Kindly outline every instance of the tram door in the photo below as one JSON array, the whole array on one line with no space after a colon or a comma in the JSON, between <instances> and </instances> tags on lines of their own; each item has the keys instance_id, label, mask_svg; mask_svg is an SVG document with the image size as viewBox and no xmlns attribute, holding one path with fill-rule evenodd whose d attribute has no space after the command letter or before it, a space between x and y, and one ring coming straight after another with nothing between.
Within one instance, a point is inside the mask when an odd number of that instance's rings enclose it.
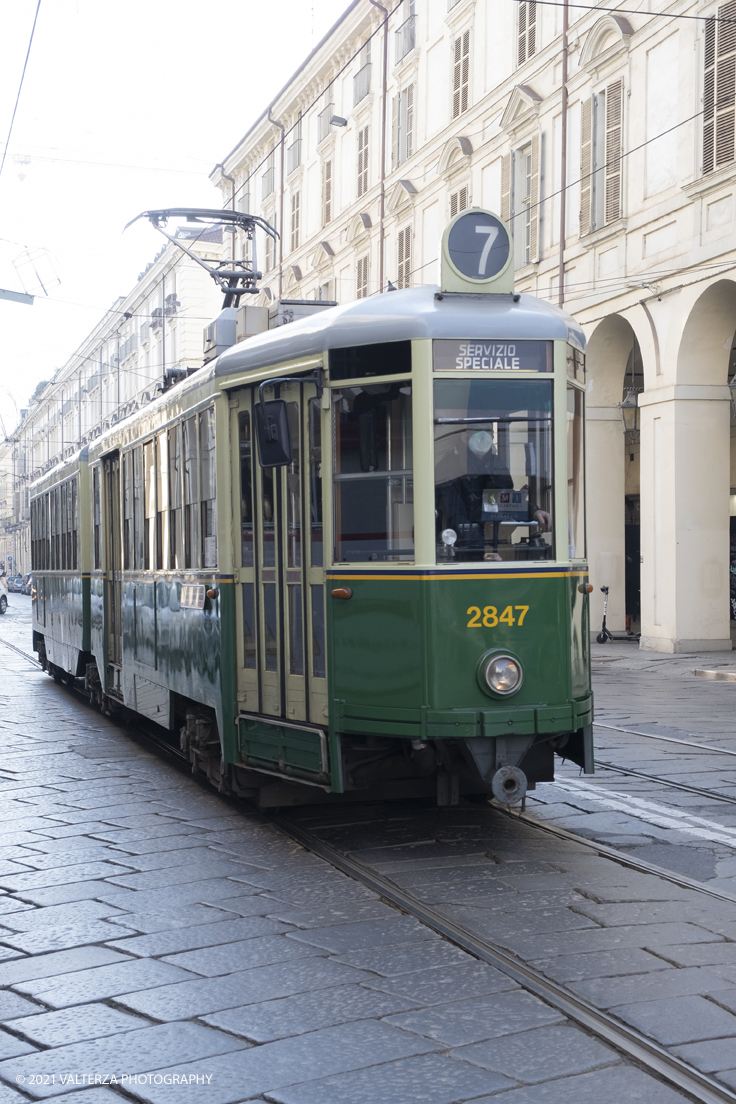
<instances>
[{"instance_id":1,"label":"tram door","mask_svg":"<svg viewBox=\"0 0 736 1104\"><path fill-rule=\"evenodd\" d=\"M106 521L107 535L105 554L105 599L107 623L107 655L108 663L122 666L122 565L121 542L120 493L120 457L118 452L104 460Z\"/></svg>"},{"instance_id":2,"label":"tram door","mask_svg":"<svg viewBox=\"0 0 736 1104\"><path fill-rule=\"evenodd\" d=\"M327 724L327 704L324 611L324 559L322 537L322 509L320 405L313 383L281 384L280 397L287 402L293 453L292 464L279 468L261 468L253 430L253 403L258 401L255 389L242 389L231 398L232 437L237 453L232 485L239 500L234 505L240 524L239 570L236 583L238 628L239 704L241 711L277 717L293 723Z\"/></svg>"}]
</instances>

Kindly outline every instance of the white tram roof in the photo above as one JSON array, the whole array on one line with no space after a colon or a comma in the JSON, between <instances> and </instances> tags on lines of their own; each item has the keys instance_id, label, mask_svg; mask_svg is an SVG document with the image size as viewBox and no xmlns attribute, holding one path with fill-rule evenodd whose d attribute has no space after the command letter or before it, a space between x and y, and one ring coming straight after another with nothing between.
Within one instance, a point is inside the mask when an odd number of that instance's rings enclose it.
<instances>
[{"instance_id":1,"label":"white tram roof","mask_svg":"<svg viewBox=\"0 0 736 1104\"><path fill-rule=\"evenodd\" d=\"M516 302L511 294L478 295L441 293L436 285L376 295L318 312L302 320L254 336L221 354L214 365L214 376L219 377L320 354L328 349L418 339L538 340L566 340L584 351L585 339L582 329L575 319L554 305L528 294L521 294Z\"/></svg>"}]
</instances>

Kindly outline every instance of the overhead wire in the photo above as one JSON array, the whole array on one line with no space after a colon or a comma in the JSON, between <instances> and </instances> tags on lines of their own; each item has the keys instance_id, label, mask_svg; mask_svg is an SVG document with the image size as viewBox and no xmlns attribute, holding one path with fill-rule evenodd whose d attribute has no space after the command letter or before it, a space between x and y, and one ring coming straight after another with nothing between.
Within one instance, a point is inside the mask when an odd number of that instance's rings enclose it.
<instances>
[{"instance_id":1,"label":"overhead wire","mask_svg":"<svg viewBox=\"0 0 736 1104\"><path fill-rule=\"evenodd\" d=\"M597 12L608 12L616 14L630 14L653 18L658 18L692 20L705 22L736 23L736 18L708 15L695 15L661 12L647 12L635 9L631 9L614 6L602 6L595 4L586 4L564 0L533 0L536 4L546 6L574 8ZM525 0L514 0L514 2L521 3Z\"/></svg>"},{"instance_id":2,"label":"overhead wire","mask_svg":"<svg viewBox=\"0 0 736 1104\"><path fill-rule=\"evenodd\" d=\"M0 166L0 176L2 173L6 159L14 125L27 68L35 33L39 12L41 4L41 0L37 0L37 4L27 50L22 71L11 119Z\"/></svg>"}]
</instances>

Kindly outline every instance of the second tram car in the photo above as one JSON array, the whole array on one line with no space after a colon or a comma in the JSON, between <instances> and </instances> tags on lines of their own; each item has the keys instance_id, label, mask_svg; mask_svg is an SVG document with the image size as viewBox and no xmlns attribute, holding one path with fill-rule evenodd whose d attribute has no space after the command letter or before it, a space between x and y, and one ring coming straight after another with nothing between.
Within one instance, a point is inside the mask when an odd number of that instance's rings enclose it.
<instances>
[{"instance_id":1,"label":"second tram car","mask_svg":"<svg viewBox=\"0 0 736 1104\"><path fill-rule=\"evenodd\" d=\"M262 805L435 796L442 805L476 793L515 803L538 781L553 779L556 753L593 771L588 595L584 508L584 336L573 318L541 300L513 293L513 262L507 229L492 214L474 209L455 218L443 235L443 283L354 301L239 343L35 483L32 504L34 648L55 678L84 679L91 697L107 712L140 714L171 733L192 764L220 788L247 795Z\"/></svg>"}]
</instances>

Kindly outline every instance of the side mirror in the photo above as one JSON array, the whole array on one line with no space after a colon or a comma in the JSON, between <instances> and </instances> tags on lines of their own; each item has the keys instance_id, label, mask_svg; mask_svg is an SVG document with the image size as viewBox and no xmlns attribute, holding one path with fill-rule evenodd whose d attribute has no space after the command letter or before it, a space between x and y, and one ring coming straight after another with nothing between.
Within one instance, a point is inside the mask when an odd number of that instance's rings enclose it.
<instances>
[{"instance_id":1,"label":"side mirror","mask_svg":"<svg viewBox=\"0 0 736 1104\"><path fill-rule=\"evenodd\" d=\"M256 435L258 443L258 455L261 466L265 468L288 465L292 460L292 448L286 401L280 399L275 399L254 405Z\"/></svg>"}]
</instances>

